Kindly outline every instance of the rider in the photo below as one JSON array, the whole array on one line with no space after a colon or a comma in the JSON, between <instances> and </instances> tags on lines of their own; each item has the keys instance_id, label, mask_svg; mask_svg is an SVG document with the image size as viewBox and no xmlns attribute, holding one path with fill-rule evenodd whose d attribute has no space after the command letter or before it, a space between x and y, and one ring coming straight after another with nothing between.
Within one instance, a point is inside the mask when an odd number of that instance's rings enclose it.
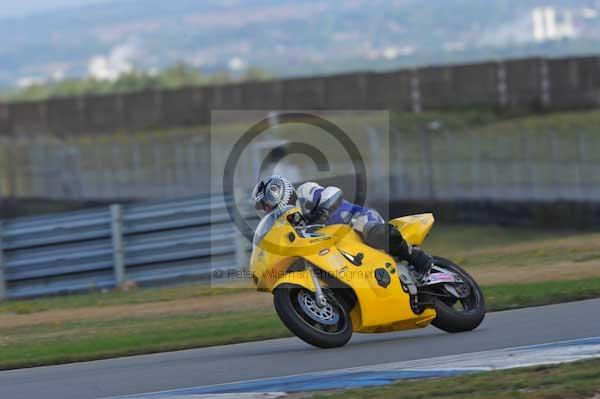
<instances>
[{"instance_id":1,"label":"rider","mask_svg":"<svg viewBox=\"0 0 600 399\"><path fill-rule=\"evenodd\" d=\"M367 244L375 248L385 250L395 258L408 261L416 270L421 280L426 277L432 265L432 257L418 247L409 245L403 238L399 230L391 224L385 222L380 214L373 209L359 206L351 203L343 199L343 192L339 188L331 186L325 188L314 182L303 183L296 191L290 181L280 175L273 175L261 179L252 192L252 202L257 213L261 218L272 210L294 204L300 208L305 220L309 224L347 224L353 222L353 227L363 238Z\"/></svg>"}]
</instances>

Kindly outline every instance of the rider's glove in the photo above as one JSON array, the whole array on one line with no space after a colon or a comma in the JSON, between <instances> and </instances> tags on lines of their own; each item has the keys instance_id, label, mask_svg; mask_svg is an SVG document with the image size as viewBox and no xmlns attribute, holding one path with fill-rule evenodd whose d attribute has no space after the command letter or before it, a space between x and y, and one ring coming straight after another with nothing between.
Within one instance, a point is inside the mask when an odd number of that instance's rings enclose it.
<instances>
[{"instance_id":1,"label":"rider's glove","mask_svg":"<svg viewBox=\"0 0 600 399\"><path fill-rule=\"evenodd\" d=\"M359 232L366 232L365 226L366 227L367 225L369 220L367 215L362 215L355 219L352 224L354 229L355 230Z\"/></svg>"},{"instance_id":2,"label":"rider's glove","mask_svg":"<svg viewBox=\"0 0 600 399\"><path fill-rule=\"evenodd\" d=\"M329 218L330 214L329 210L323 207L316 207L313 212L311 212L310 219L310 223L317 224L321 224L326 222Z\"/></svg>"}]
</instances>

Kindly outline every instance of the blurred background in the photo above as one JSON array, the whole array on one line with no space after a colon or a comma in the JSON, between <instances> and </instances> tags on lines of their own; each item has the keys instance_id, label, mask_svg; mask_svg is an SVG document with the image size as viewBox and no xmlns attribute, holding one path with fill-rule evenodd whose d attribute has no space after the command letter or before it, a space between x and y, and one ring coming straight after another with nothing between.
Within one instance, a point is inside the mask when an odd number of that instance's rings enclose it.
<instances>
[{"instance_id":1,"label":"blurred background","mask_svg":"<svg viewBox=\"0 0 600 399\"><path fill-rule=\"evenodd\" d=\"M354 192L352 160L321 131L299 124L273 126L250 143L239 163L234 198L215 188L233 143L256 121L289 110L314 112L343 128L358 148L368 171L367 203L392 216L434 211L437 222L423 249L462 264L483 288L488 312L600 297L600 0L208 0L4 0L0 12L0 370L219 345L290 336L274 311L271 295L213 281L214 271L248 268L250 244L235 227L226 205L244 206L268 154L280 160L274 168L297 182L312 179ZM194 367L194 378L203 372L190 357L180 364L158 361L171 370L152 380L146 373L135 392L177 387L199 385L181 378L183 367ZM84 397L76 388L77 377L70 368L66 380L29 378L30 383L0 384L24 397L60 385L64 396ZM330 170L323 172L305 155L285 152L290 141L310 144L327 155ZM96 398L128 393L103 391L113 377L99 369L92 384L84 378ZM569 376L564 397L584 386ZM522 331L522 344L532 344L536 330ZM543 323L538 329L565 331ZM487 341L516 345L494 338ZM257 222L244 212L250 224Z\"/></svg>"},{"instance_id":2,"label":"blurred background","mask_svg":"<svg viewBox=\"0 0 600 399\"><path fill-rule=\"evenodd\" d=\"M206 278L214 264L244 264L248 245L231 242L237 234L224 207L227 200L210 188L211 159L225 160L228 151L215 151L244 126L241 120L222 120L211 133L211 110L255 110L265 117L279 110L320 110L338 122L352 125L368 164L389 189L389 211L393 215L434 210L440 222L528 227L534 229L596 229L600 221L600 39L600 0L439 0L426 5L416 0L374 1L242 0L206 1L23 0L0 9L0 215L3 219L2 297L23 297L118 286L128 281L145 284ZM251 144L245 170L251 174L239 184L242 193L252 188L262 157L277 146L303 135L303 131L278 128ZM335 163L327 176L316 176L300 156L283 159L296 182L313 179L344 186L349 163ZM368 110L389 110L389 118ZM389 158L381 166L377 153Z\"/></svg>"}]
</instances>

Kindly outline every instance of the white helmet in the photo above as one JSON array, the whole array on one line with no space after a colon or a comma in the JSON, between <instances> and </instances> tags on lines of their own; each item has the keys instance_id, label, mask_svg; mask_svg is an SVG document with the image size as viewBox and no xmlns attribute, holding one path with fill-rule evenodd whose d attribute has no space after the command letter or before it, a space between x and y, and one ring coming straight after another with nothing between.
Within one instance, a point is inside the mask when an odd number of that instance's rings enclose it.
<instances>
[{"instance_id":1,"label":"white helmet","mask_svg":"<svg viewBox=\"0 0 600 399\"><path fill-rule=\"evenodd\" d=\"M274 175L262 178L252 191L251 201L259 217L263 217L272 210L276 208L282 208L288 205L293 204L296 200L296 195L294 187L288 179L278 175Z\"/></svg>"}]
</instances>

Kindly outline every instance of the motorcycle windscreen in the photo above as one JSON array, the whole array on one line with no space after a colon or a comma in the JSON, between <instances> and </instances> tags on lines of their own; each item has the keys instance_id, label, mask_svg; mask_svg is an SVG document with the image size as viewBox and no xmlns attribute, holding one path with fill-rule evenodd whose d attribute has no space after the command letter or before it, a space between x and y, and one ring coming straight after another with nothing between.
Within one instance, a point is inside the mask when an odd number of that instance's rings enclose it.
<instances>
[{"instance_id":1,"label":"motorcycle windscreen","mask_svg":"<svg viewBox=\"0 0 600 399\"><path fill-rule=\"evenodd\" d=\"M253 246L257 247L265 236L266 236L273 227L278 219L289 210L295 208L289 204L288 206L275 208L272 210L262 218L257 227L253 239Z\"/></svg>"}]
</instances>

